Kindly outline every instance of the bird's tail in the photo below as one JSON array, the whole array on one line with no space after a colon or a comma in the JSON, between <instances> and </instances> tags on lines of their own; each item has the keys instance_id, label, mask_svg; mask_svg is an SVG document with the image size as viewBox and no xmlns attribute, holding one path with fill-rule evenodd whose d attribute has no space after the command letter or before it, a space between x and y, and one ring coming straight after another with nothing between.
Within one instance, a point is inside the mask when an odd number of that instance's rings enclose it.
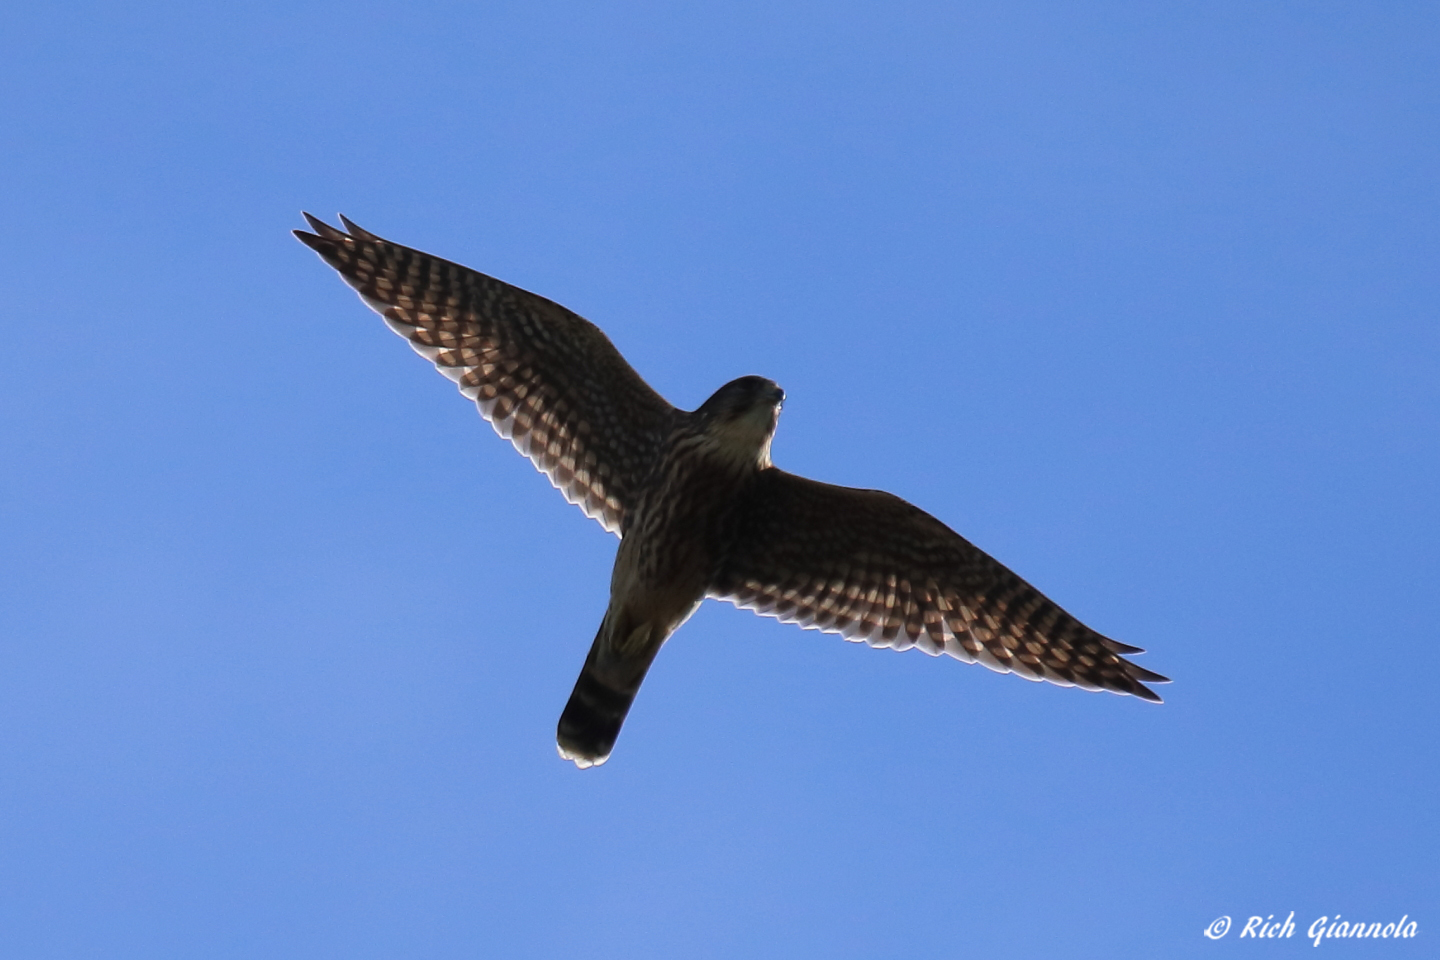
<instances>
[{"instance_id":1,"label":"bird's tail","mask_svg":"<svg viewBox=\"0 0 1440 960\"><path fill-rule=\"evenodd\" d=\"M560 756L583 768L602 764L608 759L630 707L665 637L653 637L653 627L649 623L633 624L622 614L612 610L607 612L558 725L557 743Z\"/></svg>"}]
</instances>

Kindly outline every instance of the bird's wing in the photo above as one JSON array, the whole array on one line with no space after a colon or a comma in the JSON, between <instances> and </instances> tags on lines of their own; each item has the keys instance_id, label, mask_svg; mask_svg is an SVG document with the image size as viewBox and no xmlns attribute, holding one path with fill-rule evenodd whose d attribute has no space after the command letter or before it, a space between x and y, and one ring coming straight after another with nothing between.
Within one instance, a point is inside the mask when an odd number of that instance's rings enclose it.
<instances>
[{"instance_id":1,"label":"bird's wing","mask_svg":"<svg viewBox=\"0 0 1440 960\"><path fill-rule=\"evenodd\" d=\"M900 650L914 647L1032 679L1128 694L1159 703L1160 698L1142 684L1167 680L1121 657L1144 651L1099 635L1078 621L1015 574L922 510L888 493L823 484L769 468L741 498L720 532L721 559L709 595L781 620Z\"/></svg>"},{"instance_id":2,"label":"bird's wing","mask_svg":"<svg viewBox=\"0 0 1440 960\"><path fill-rule=\"evenodd\" d=\"M314 233L294 231L296 236L320 255L389 325L475 402L486 419L536 465L567 498L610 531L618 533L640 482L679 412L643 381L598 327L552 301L454 263L381 239L341 217L346 233L306 214Z\"/></svg>"}]
</instances>

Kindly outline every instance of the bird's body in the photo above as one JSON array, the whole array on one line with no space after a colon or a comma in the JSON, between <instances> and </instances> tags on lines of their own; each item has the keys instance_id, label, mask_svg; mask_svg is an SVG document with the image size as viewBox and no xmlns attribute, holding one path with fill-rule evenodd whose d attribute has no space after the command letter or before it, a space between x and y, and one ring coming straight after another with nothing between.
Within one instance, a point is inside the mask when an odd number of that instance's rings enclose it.
<instances>
[{"instance_id":1,"label":"bird's body","mask_svg":"<svg viewBox=\"0 0 1440 960\"><path fill-rule=\"evenodd\" d=\"M1121 656L1141 651L1097 634L933 517L889 493L832 486L787 474L771 464L770 447L784 394L771 380L752 376L731 381L694 412L676 410L645 384L595 326L552 302L466 268L383 240L344 220L348 234L308 217L315 234L295 231L403 336L475 401L486 418L591 517L620 536L607 611L560 722L557 739L561 755L584 768L607 760L627 712L659 648L708 596L877 646L921 649L1032 678L1160 700L1143 683L1166 680Z\"/></svg>"},{"instance_id":2,"label":"bird's body","mask_svg":"<svg viewBox=\"0 0 1440 960\"><path fill-rule=\"evenodd\" d=\"M722 530L735 504L769 462L768 449L783 393L771 382L754 376L732 383L722 400L733 399L737 404L710 404L685 418L666 441L621 528L622 539L613 568L609 606L581 676L560 721L558 739L561 755L585 767L607 757L646 671L663 642L691 616L704 599L724 558Z\"/></svg>"}]
</instances>

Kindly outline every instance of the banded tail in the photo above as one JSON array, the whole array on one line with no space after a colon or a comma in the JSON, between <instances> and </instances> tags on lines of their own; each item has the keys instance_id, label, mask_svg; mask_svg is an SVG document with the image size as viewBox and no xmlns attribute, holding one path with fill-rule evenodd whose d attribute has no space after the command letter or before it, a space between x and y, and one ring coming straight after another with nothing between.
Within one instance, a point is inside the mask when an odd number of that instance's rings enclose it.
<instances>
[{"instance_id":1,"label":"banded tail","mask_svg":"<svg viewBox=\"0 0 1440 960\"><path fill-rule=\"evenodd\" d=\"M575 763L582 769L603 764L609 757L622 726L647 672L665 638L654 639L652 625L645 623L631 627L627 617L607 611L568 702L561 715L557 731L557 745L560 756Z\"/></svg>"}]
</instances>

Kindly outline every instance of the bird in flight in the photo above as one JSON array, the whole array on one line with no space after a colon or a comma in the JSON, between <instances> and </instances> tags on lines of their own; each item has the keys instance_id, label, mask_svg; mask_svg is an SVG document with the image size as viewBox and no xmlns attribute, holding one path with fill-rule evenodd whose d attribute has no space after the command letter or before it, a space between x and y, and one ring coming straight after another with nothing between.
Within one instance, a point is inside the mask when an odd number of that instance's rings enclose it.
<instances>
[{"instance_id":1,"label":"bird in flight","mask_svg":"<svg viewBox=\"0 0 1440 960\"><path fill-rule=\"evenodd\" d=\"M402 336L477 405L482 415L586 514L620 537L607 609L557 729L558 753L583 768L606 762L636 694L659 649L708 597L877 647L924 650L1027 678L1161 701L1145 684L1168 680L1124 658L1144 651L1095 633L1004 566L927 513L890 493L824 484L774 467L769 450L785 394L771 379L747 375L724 385L692 413L673 407L638 375L598 327L550 300L456 264L380 238L342 217L343 231L305 213L313 232L293 231Z\"/></svg>"}]
</instances>

